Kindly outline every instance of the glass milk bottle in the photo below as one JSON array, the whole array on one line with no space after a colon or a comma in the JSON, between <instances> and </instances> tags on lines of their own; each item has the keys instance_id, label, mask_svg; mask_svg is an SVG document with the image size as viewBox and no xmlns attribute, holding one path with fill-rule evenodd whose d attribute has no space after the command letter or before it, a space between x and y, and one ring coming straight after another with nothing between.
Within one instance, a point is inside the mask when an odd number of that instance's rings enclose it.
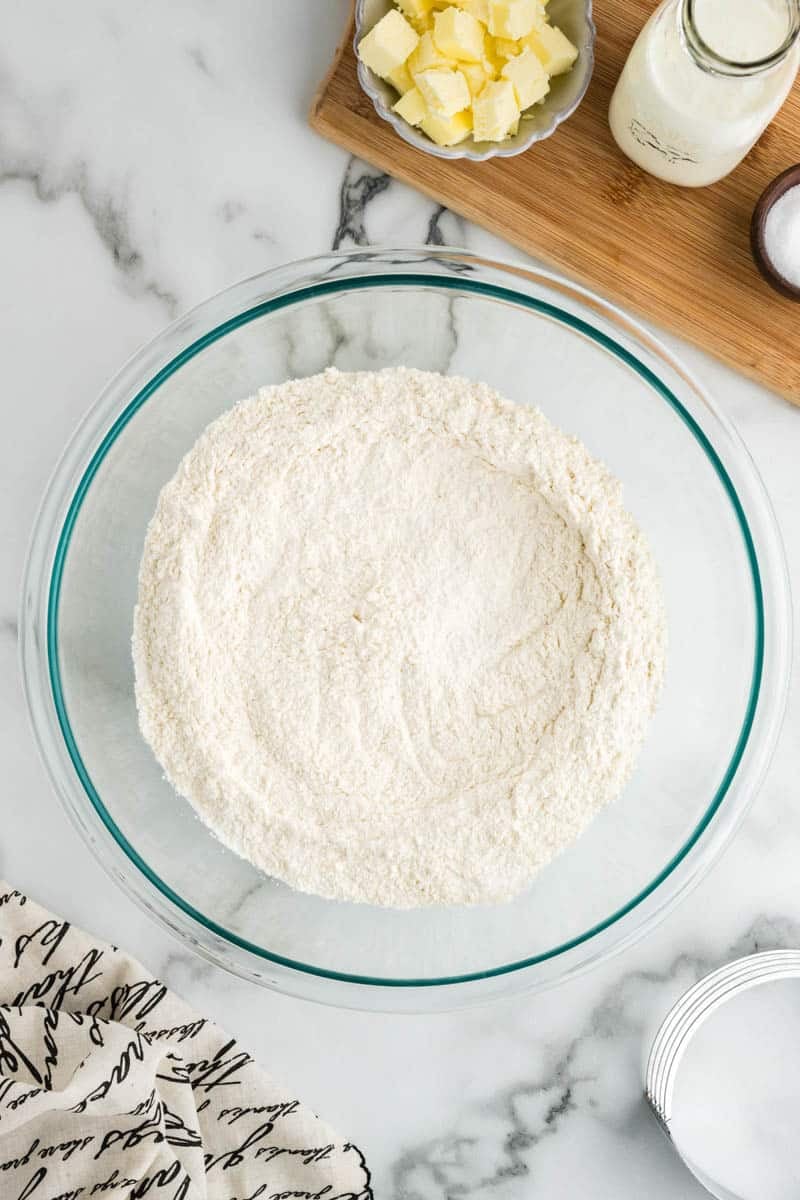
<instances>
[{"instance_id":1,"label":"glass milk bottle","mask_svg":"<svg viewBox=\"0 0 800 1200\"><path fill-rule=\"evenodd\" d=\"M744 157L781 107L794 81L800 60L800 0L664 0L646 23L630 53L611 100L609 120L613 137L626 155L653 175L682 186L707 186L729 173Z\"/></svg>"}]
</instances>

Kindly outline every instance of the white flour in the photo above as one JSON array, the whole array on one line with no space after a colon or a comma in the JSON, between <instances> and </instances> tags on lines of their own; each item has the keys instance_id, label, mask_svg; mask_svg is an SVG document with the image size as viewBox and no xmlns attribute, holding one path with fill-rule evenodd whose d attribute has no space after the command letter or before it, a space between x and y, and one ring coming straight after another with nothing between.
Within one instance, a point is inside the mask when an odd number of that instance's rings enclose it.
<instances>
[{"instance_id":1,"label":"white flour","mask_svg":"<svg viewBox=\"0 0 800 1200\"><path fill-rule=\"evenodd\" d=\"M661 591L649 548L621 503L619 483L575 440L559 432L538 411L508 403L483 384L403 368L376 373L323 375L264 389L217 420L205 431L163 490L146 538L134 624L136 692L142 730L171 782L226 844L269 874L323 896L403 907L502 900L520 891L621 789L630 774L655 703L663 673L665 633Z\"/></svg>"}]
</instances>

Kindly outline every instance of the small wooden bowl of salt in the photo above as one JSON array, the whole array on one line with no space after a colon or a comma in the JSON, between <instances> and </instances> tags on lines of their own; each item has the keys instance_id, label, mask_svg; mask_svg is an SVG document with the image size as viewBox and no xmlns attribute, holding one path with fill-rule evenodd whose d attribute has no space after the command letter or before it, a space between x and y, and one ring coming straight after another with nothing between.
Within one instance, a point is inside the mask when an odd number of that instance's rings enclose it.
<instances>
[{"instance_id":1,"label":"small wooden bowl of salt","mask_svg":"<svg viewBox=\"0 0 800 1200\"><path fill-rule=\"evenodd\" d=\"M751 225L751 245L755 261L765 279L778 292L791 299L800 300L800 163L776 177L765 189L754 210Z\"/></svg>"}]
</instances>

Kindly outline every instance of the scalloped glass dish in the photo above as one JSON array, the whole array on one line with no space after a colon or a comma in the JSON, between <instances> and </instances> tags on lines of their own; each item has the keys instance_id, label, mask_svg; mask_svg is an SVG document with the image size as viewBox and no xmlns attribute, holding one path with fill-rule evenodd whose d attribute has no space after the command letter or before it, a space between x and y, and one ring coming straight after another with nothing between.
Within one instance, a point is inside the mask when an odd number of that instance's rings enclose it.
<instances>
[{"instance_id":1,"label":"scalloped glass dish","mask_svg":"<svg viewBox=\"0 0 800 1200\"><path fill-rule=\"evenodd\" d=\"M471 135L464 141L452 146L440 146L393 111L398 95L394 88L366 67L357 55L357 44L394 5L394 0L357 0L355 11L355 34L353 43L356 53L358 78L362 89L372 102L377 114L390 125L401 139L422 152L444 159L464 159L481 162L496 157L505 158L520 154L553 134L563 122L569 119L583 100L594 71L594 48L596 32L592 14L592 0L550 0L547 11L550 22L562 29L579 51L578 60L569 73L553 78L551 90L545 100L524 112L518 132L500 143L476 142Z\"/></svg>"},{"instance_id":2,"label":"scalloped glass dish","mask_svg":"<svg viewBox=\"0 0 800 1200\"><path fill-rule=\"evenodd\" d=\"M127 364L88 413L58 464L37 519L23 588L22 655L27 698L41 752L58 793L99 860L132 897L204 957L264 985L332 1004L395 1010L448 1008L563 980L639 937L708 869L754 797L777 737L788 678L790 615L785 564L777 528L757 472L738 437L686 371L642 327L591 294L545 273L492 263L455 250L352 251L296 263L235 285L177 321ZM346 370L403 364L480 378L521 404L535 403L560 427L580 437L622 480L627 504L648 535L663 577L670 633L668 673L662 700L634 776L620 799L600 815L581 839L543 871L524 895L504 906L398 911L323 901L268 878L221 846L170 787L138 731L129 640L141 549L159 491L207 422L260 385L310 374L332 364Z\"/></svg>"}]
</instances>

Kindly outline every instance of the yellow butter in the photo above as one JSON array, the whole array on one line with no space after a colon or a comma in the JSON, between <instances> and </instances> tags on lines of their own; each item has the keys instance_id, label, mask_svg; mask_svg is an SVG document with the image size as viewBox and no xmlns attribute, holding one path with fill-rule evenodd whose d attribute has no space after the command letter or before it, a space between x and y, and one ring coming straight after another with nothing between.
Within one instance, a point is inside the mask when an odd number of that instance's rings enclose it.
<instances>
[{"instance_id":1,"label":"yellow butter","mask_svg":"<svg viewBox=\"0 0 800 1200\"><path fill-rule=\"evenodd\" d=\"M467 109L449 118L442 118L428 113L421 123L421 128L432 140L441 146L448 146L456 144L462 141L468 136L472 129L473 122L471 111Z\"/></svg>"},{"instance_id":2,"label":"yellow butter","mask_svg":"<svg viewBox=\"0 0 800 1200\"><path fill-rule=\"evenodd\" d=\"M521 54L508 60L502 71L502 77L508 80L512 83L519 108L524 110L543 99L549 91L549 77L541 62L529 47L526 47Z\"/></svg>"},{"instance_id":3,"label":"yellow butter","mask_svg":"<svg viewBox=\"0 0 800 1200\"><path fill-rule=\"evenodd\" d=\"M503 79L487 83L479 95L472 102L475 141L501 141L517 130L520 112L513 85L510 80Z\"/></svg>"},{"instance_id":4,"label":"yellow butter","mask_svg":"<svg viewBox=\"0 0 800 1200\"><path fill-rule=\"evenodd\" d=\"M433 0L395 0L398 6L406 17L410 20L418 20L427 16L431 11L433 7Z\"/></svg>"},{"instance_id":5,"label":"yellow butter","mask_svg":"<svg viewBox=\"0 0 800 1200\"><path fill-rule=\"evenodd\" d=\"M419 126L427 115L427 108L420 92L416 87L411 87L393 107L393 110L412 126Z\"/></svg>"},{"instance_id":6,"label":"yellow butter","mask_svg":"<svg viewBox=\"0 0 800 1200\"><path fill-rule=\"evenodd\" d=\"M535 28L526 38L526 43L538 58L549 76L557 76L570 70L578 56L578 50L557 26L545 24Z\"/></svg>"},{"instance_id":7,"label":"yellow butter","mask_svg":"<svg viewBox=\"0 0 800 1200\"><path fill-rule=\"evenodd\" d=\"M493 79L498 77L505 61L497 52L494 39L486 32L484 38L484 51L482 60L482 64L488 76Z\"/></svg>"},{"instance_id":8,"label":"yellow butter","mask_svg":"<svg viewBox=\"0 0 800 1200\"><path fill-rule=\"evenodd\" d=\"M401 13L396 9L391 9L358 44L358 55L362 62L382 78L387 78L389 74L404 63L417 46L420 39L418 35Z\"/></svg>"},{"instance_id":9,"label":"yellow butter","mask_svg":"<svg viewBox=\"0 0 800 1200\"><path fill-rule=\"evenodd\" d=\"M478 20L469 13L451 6L441 12L437 12L434 19L433 38L438 51L447 58L471 62L480 62L483 56L484 44L484 29Z\"/></svg>"},{"instance_id":10,"label":"yellow butter","mask_svg":"<svg viewBox=\"0 0 800 1200\"><path fill-rule=\"evenodd\" d=\"M387 81L402 95L403 95L414 87L414 81L408 69L407 65L404 63L392 71L386 76Z\"/></svg>"},{"instance_id":11,"label":"yellow butter","mask_svg":"<svg viewBox=\"0 0 800 1200\"><path fill-rule=\"evenodd\" d=\"M462 63L458 66L461 73L465 78L472 97L477 96L482 89L489 80L494 77L493 74L488 74L482 63Z\"/></svg>"},{"instance_id":12,"label":"yellow butter","mask_svg":"<svg viewBox=\"0 0 800 1200\"><path fill-rule=\"evenodd\" d=\"M465 11L484 24L488 26L489 12L489 0L451 0L459 8Z\"/></svg>"},{"instance_id":13,"label":"yellow butter","mask_svg":"<svg viewBox=\"0 0 800 1200\"><path fill-rule=\"evenodd\" d=\"M489 0L489 31L493 36L504 39L517 40L527 35L537 22L538 0Z\"/></svg>"},{"instance_id":14,"label":"yellow butter","mask_svg":"<svg viewBox=\"0 0 800 1200\"><path fill-rule=\"evenodd\" d=\"M520 42L515 40L500 38L494 38L494 50L497 57L505 61L519 54L522 48Z\"/></svg>"},{"instance_id":15,"label":"yellow butter","mask_svg":"<svg viewBox=\"0 0 800 1200\"><path fill-rule=\"evenodd\" d=\"M427 107L431 114L440 117L451 117L469 107L472 99L466 79L460 71L440 68L418 73L415 78L416 86L420 92Z\"/></svg>"},{"instance_id":16,"label":"yellow butter","mask_svg":"<svg viewBox=\"0 0 800 1200\"><path fill-rule=\"evenodd\" d=\"M579 53L560 29L547 23L546 0L394 0L396 5L358 44L358 55L365 64L392 85L401 96L393 108L408 124L422 128L433 141L442 146L457 145L473 131L475 142L502 141L517 131L521 112L542 101L549 91L550 77L570 70Z\"/></svg>"},{"instance_id":17,"label":"yellow butter","mask_svg":"<svg viewBox=\"0 0 800 1200\"><path fill-rule=\"evenodd\" d=\"M416 77L419 72L439 67L447 67L451 65L448 59L438 51L434 42L432 32L422 33L416 48L408 59L407 65L412 77Z\"/></svg>"}]
</instances>

